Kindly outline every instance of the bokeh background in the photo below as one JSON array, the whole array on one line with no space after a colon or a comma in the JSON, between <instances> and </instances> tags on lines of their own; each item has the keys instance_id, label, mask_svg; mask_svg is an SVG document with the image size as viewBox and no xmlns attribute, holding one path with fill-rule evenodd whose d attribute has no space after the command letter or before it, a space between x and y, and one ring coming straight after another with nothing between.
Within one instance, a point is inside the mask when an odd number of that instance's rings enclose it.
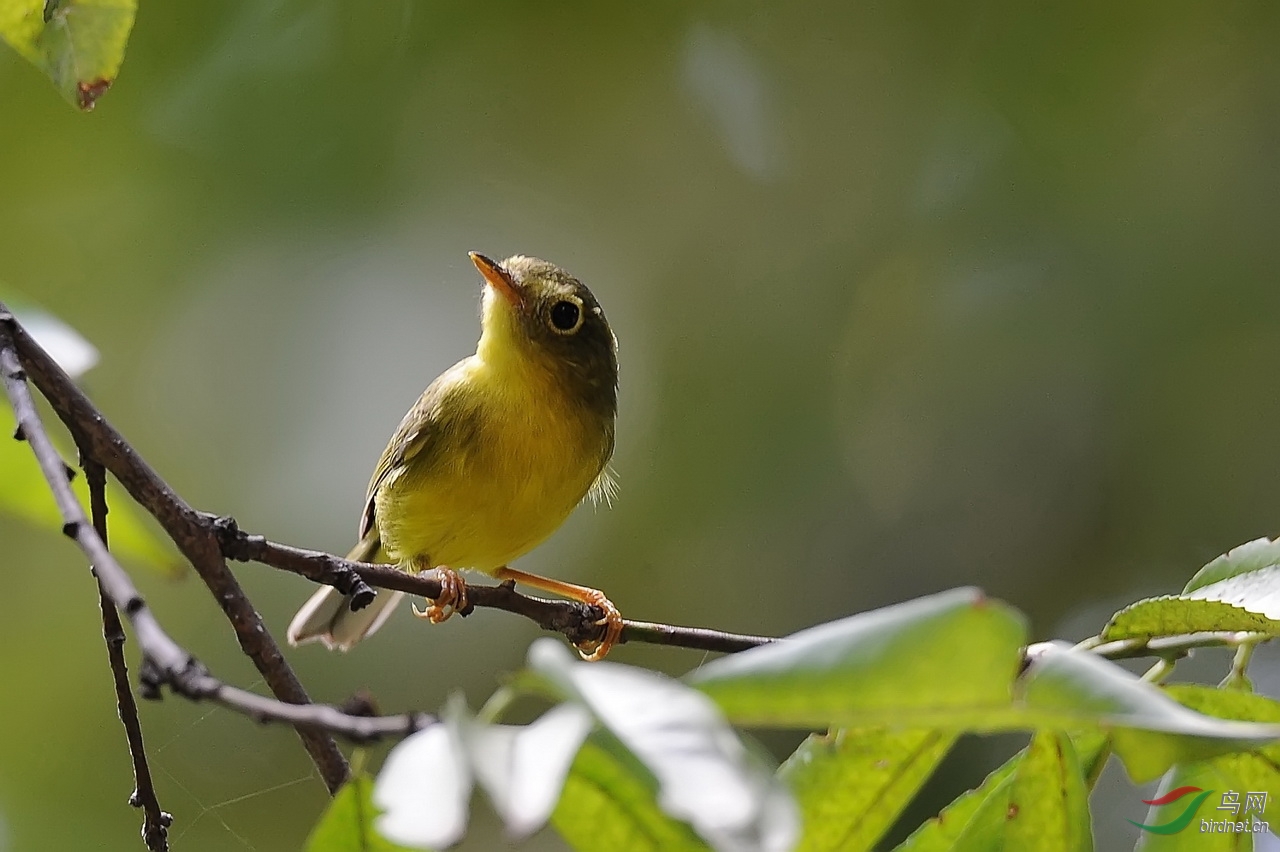
<instances>
[{"instance_id":1,"label":"bokeh background","mask_svg":"<svg viewBox=\"0 0 1280 852\"><path fill-rule=\"evenodd\" d=\"M1280 523L1280 334L1279 8L1267 3L1088 3L1050 10L1000 3L805 3L488 4L311 0L170 4L143 1L120 80L92 115L79 114L13 52L0 49L0 284L70 321L103 352L84 384L113 421L187 500L279 540L343 553L352 543L367 477L387 436L424 385L475 343L478 281L465 252L537 254L566 266L596 290L620 339L623 374L617 469L622 491L612 509L584 509L519 567L603 587L630 617L774 634L956 585L977 584L1028 612L1034 636L1083 639L1130 599L1178 589L1205 560ZM77 553L58 535L0 516L0 569L7 603L0 627L0 849L138 850L139 815L124 804L132 783L98 631L95 593ZM177 850L297 850L326 800L292 733L172 698L142 709L162 804L174 813ZM336 701L366 687L386 709L434 708L459 688L477 705L520 663L535 628L491 611L433 629L402 612L374 639L341 657L310 646L288 654L314 697ZM135 572L167 628L223 677L246 686L258 682L202 584ZM966 741L910 817L919 820L1010 752L1017 738ZM277 635L310 589L303 580L252 564L236 570ZM1120 773L1109 773L1098 801L1100 848L1121 848L1146 810ZM703 660L692 651L621 647L616 659L683 673ZM1261 686L1280 695L1274 654L1260 654ZM480 805L475 850L501 843ZM1226 659L1205 655L1189 672L1216 680ZM561 848L544 834L530 848Z\"/></svg>"}]
</instances>

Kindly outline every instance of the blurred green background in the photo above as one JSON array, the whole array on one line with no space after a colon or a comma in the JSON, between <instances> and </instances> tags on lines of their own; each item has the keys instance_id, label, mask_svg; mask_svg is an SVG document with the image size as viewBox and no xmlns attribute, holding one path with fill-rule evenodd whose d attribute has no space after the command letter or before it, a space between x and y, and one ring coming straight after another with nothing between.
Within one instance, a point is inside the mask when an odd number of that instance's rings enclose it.
<instances>
[{"instance_id":1,"label":"blurred green background","mask_svg":"<svg viewBox=\"0 0 1280 852\"><path fill-rule=\"evenodd\" d=\"M0 281L78 327L104 356L84 384L111 419L188 501L282 541L342 553L352 544L367 477L387 436L424 385L475 343L478 279L465 252L542 255L581 276L603 302L621 343L620 497L611 509L583 510L520 567L602 587L630 617L774 634L951 586L974 583L1028 612L1036 637L1084 638L1129 599L1178 589L1207 558L1277 528L1280 216L1280 9L1271 4L1091 3L1040 11L1018 4L652 3L627 6L270 0L197 5L143 2L120 79L91 116L79 114L13 52L0 49ZM124 804L132 785L98 630L95 592L79 555L61 537L0 516L0 570L9 604L0 627L0 849L138 850L139 815ZM176 850L297 850L326 799L293 734L172 698L142 708L162 804L174 813ZM367 687L387 710L436 707L458 687L477 705L521 659L536 629L517 618L485 612L432 629L401 612L380 635L343 657L310 646L288 654L315 698L335 701ZM168 630L228 681L257 682L202 584L134 572ZM277 636L310 588L303 580L252 564L236 570ZM1009 749L969 741L912 816L922 818ZM1099 837L1120 842L1146 809L1115 772L1099 807ZM621 647L614 658L680 673L703 660L690 651ZM480 806L474 849L500 843ZM1264 654L1258 682L1280 685Z\"/></svg>"}]
</instances>

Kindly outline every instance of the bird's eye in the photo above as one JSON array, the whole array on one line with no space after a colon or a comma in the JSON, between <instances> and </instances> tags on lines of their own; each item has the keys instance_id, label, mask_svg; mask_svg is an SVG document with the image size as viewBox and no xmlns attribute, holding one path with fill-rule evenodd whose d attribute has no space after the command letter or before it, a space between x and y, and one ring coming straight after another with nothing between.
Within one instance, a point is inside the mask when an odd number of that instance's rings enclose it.
<instances>
[{"instance_id":1,"label":"bird's eye","mask_svg":"<svg viewBox=\"0 0 1280 852\"><path fill-rule=\"evenodd\" d=\"M582 322L582 315L580 306L573 301L562 300L555 303L551 308L549 316L551 325L558 333L569 334L578 330Z\"/></svg>"}]
</instances>

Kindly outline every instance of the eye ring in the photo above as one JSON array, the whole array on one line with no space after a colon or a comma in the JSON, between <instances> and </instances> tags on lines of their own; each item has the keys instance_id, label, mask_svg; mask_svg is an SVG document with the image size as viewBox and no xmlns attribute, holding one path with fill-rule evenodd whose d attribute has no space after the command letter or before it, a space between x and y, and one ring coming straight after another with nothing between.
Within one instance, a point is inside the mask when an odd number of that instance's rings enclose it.
<instances>
[{"instance_id":1,"label":"eye ring","mask_svg":"<svg viewBox=\"0 0 1280 852\"><path fill-rule=\"evenodd\" d=\"M577 332L582 326L584 319L584 314L581 301L576 296L568 296L553 303L547 313L547 322L552 331L561 335L568 335Z\"/></svg>"}]
</instances>

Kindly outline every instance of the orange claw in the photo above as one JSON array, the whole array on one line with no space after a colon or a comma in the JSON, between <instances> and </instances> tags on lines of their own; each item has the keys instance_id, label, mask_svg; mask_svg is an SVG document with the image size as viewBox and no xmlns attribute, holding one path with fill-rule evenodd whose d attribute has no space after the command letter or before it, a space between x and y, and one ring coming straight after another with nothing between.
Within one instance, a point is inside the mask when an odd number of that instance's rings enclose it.
<instances>
[{"instance_id":1,"label":"orange claw","mask_svg":"<svg viewBox=\"0 0 1280 852\"><path fill-rule=\"evenodd\" d=\"M605 614L596 624L605 627L601 638L575 643L575 647L582 659L594 662L603 659L620 639L624 624L621 614L617 607L599 590L568 583L504 567L493 573L500 580L522 582L529 586L601 608Z\"/></svg>"},{"instance_id":2,"label":"orange claw","mask_svg":"<svg viewBox=\"0 0 1280 852\"><path fill-rule=\"evenodd\" d=\"M466 583L455 570L445 567L435 568L441 584L441 593L426 610L419 610L415 604L412 608L415 616L428 619L432 624L438 624L447 620L453 613L466 610L468 606L467 590Z\"/></svg>"},{"instance_id":3,"label":"orange claw","mask_svg":"<svg viewBox=\"0 0 1280 852\"><path fill-rule=\"evenodd\" d=\"M582 659L593 662L603 659L620 639L623 628L623 619L619 610L600 590L588 589L589 594L583 598L583 602L597 606L604 610L604 617L594 623L606 626L601 639L587 640L574 645Z\"/></svg>"}]
</instances>

